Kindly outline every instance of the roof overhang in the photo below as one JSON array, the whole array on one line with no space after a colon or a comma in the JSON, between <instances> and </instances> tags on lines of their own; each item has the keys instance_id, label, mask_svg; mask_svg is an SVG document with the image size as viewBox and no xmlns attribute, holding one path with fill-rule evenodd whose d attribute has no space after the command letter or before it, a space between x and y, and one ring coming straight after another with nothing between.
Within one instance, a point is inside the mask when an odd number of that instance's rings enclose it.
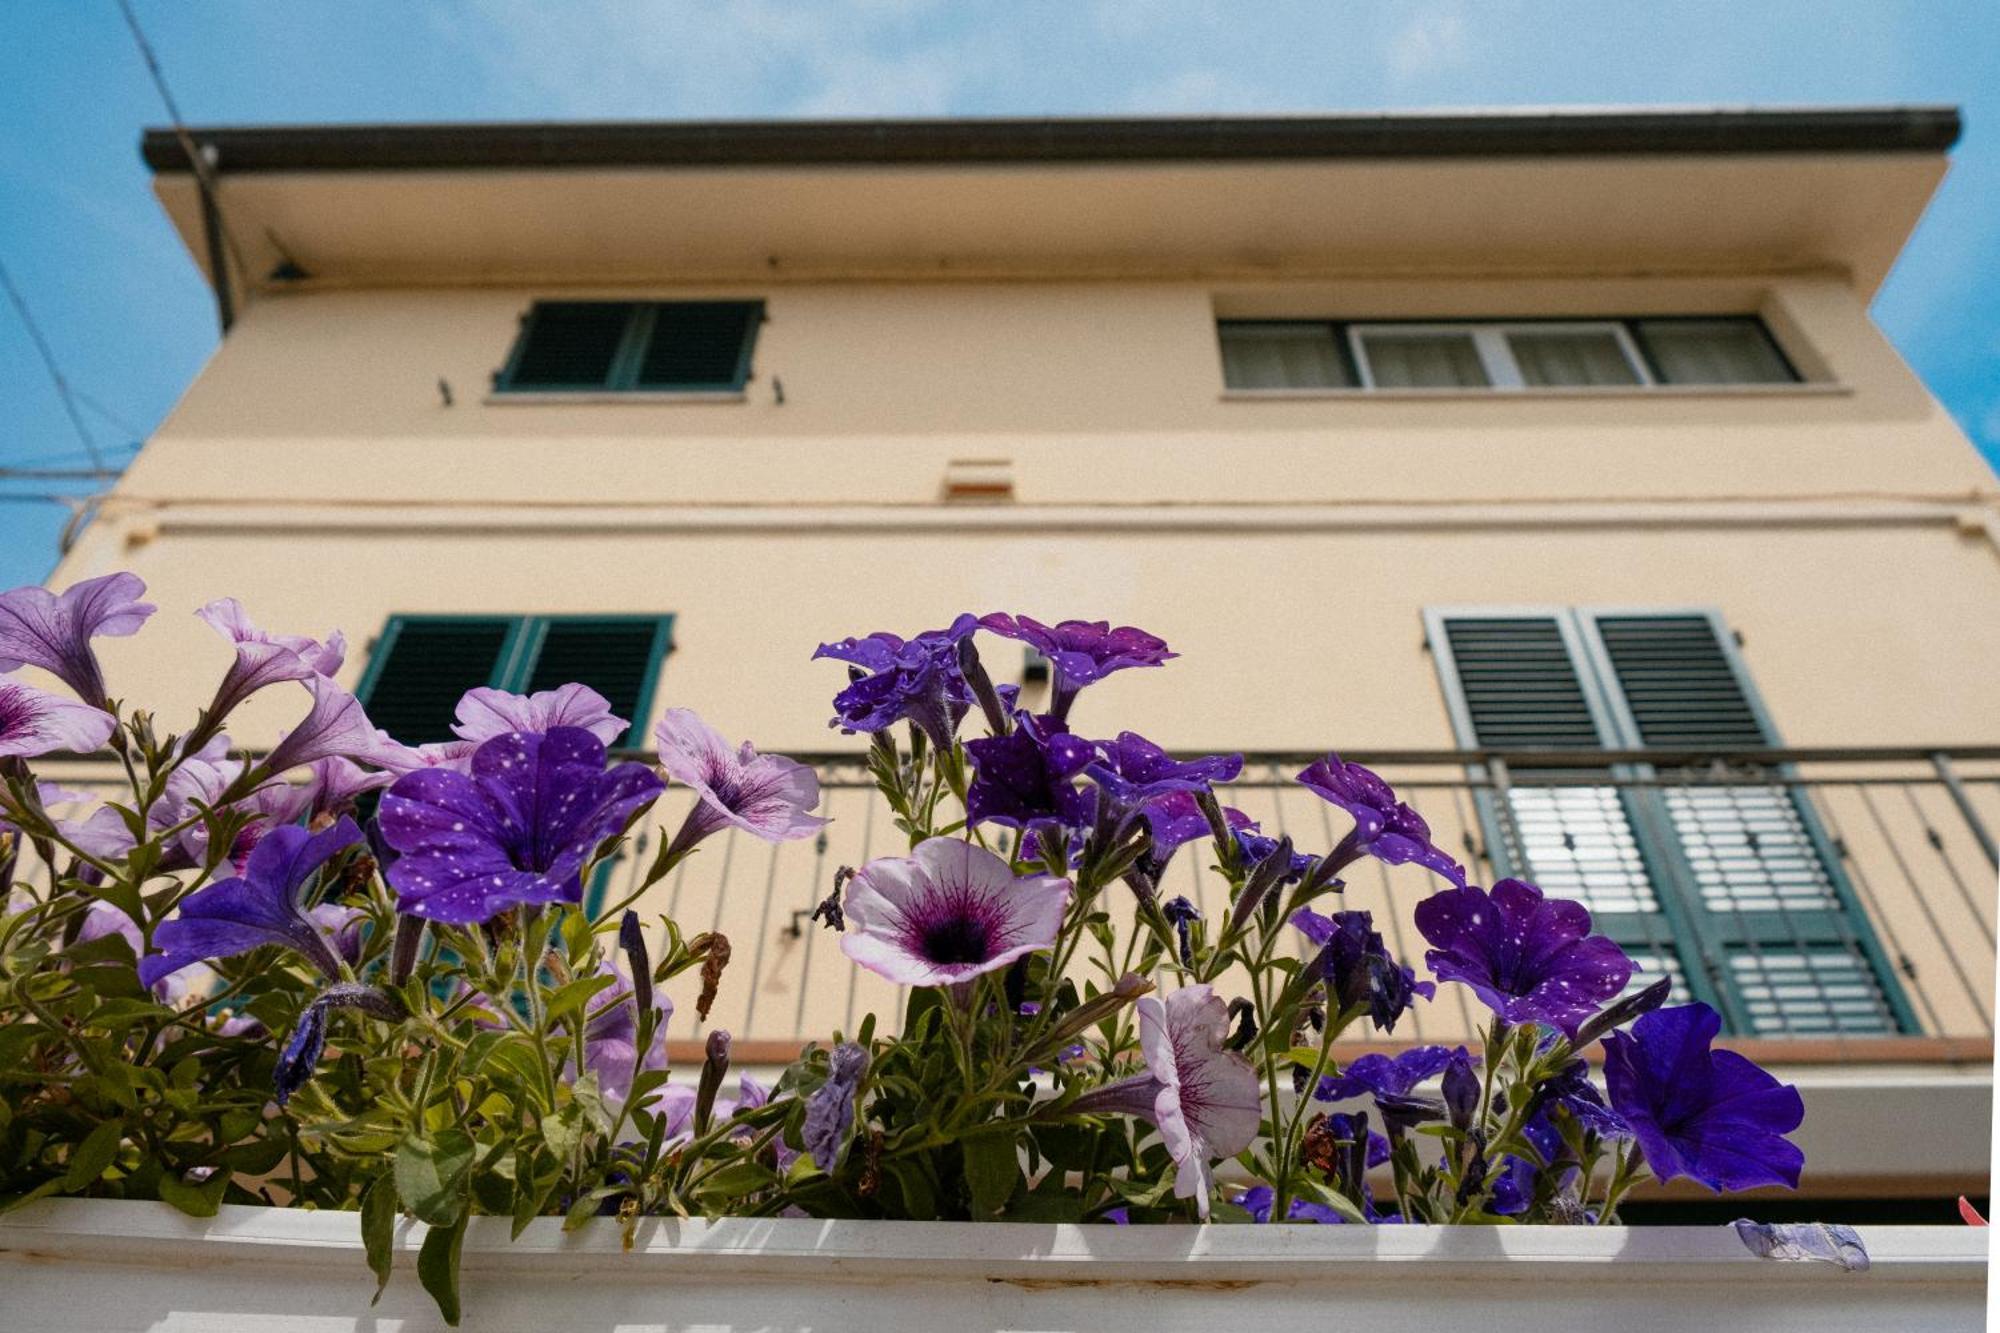
<instances>
[{"instance_id":1,"label":"roof overhang","mask_svg":"<svg viewBox=\"0 0 2000 1333\"><path fill-rule=\"evenodd\" d=\"M1943 173L1960 121L1949 107L1802 110L1592 111L1215 119L529 124L193 128L187 138L207 156L229 233L255 286L284 285L270 275L288 260L317 284L734 282L816 277L1356 273L1733 273L1840 269L1866 293L1884 277ZM179 134L150 130L142 147L164 205L204 269L209 254L199 190Z\"/></svg>"}]
</instances>

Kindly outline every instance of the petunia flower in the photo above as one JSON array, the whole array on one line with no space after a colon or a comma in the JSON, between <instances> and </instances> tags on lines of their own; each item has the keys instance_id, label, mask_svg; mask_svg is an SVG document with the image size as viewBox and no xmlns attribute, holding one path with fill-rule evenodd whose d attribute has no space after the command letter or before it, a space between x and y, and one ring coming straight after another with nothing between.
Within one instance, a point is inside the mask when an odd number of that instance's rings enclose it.
<instances>
[{"instance_id":1,"label":"petunia flower","mask_svg":"<svg viewBox=\"0 0 2000 1333\"><path fill-rule=\"evenodd\" d=\"M336 945L310 916L302 894L328 861L365 840L355 821L345 817L318 835L294 824L275 829L253 849L243 876L224 880L192 893L180 903L176 915L154 927L154 952L139 962L139 977L147 985L194 963L231 957L265 945L279 945L300 954L330 980L339 980L343 972Z\"/></svg>"},{"instance_id":2,"label":"petunia flower","mask_svg":"<svg viewBox=\"0 0 2000 1333\"><path fill-rule=\"evenodd\" d=\"M1174 792L1193 794L1236 779L1242 768L1242 755L1214 755L1180 762L1145 737L1126 730L1114 740L1095 742L1096 757L1085 767L1085 774L1125 806L1137 806Z\"/></svg>"},{"instance_id":3,"label":"petunia flower","mask_svg":"<svg viewBox=\"0 0 2000 1333\"><path fill-rule=\"evenodd\" d=\"M402 911L435 921L460 925L484 922L513 905L582 901L581 872L603 843L616 836L665 789L660 777L642 763L623 763L607 771L605 746L592 734L580 728L558 727L544 734L512 733L484 742L474 754L469 775L437 768L403 774L383 797L378 819L383 838L400 857L386 872Z\"/></svg>"},{"instance_id":4,"label":"petunia flower","mask_svg":"<svg viewBox=\"0 0 2000 1333\"><path fill-rule=\"evenodd\" d=\"M319 676L332 677L338 672L345 658L345 638L335 629L323 643L305 636L280 634L262 630L253 624L236 598L223 598L203 606L195 614L235 645L235 659L206 710L208 725L216 726L247 698L270 685L287 681L309 681Z\"/></svg>"},{"instance_id":5,"label":"petunia flower","mask_svg":"<svg viewBox=\"0 0 2000 1333\"><path fill-rule=\"evenodd\" d=\"M0 757L32 758L60 751L86 755L96 752L106 743L117 725L112 715L99 708L71 700L12 679L0 678Z\"/></svg>"},{"instance_id":6,"label":"petunia flower","mask_svg":"<svg viewBox=\"0 0 2000 1333\"><path fill-rule=\"evenodd\" d=\"M1802 1152L1784 1136L1800 1126L1805 1110L1799 1092L1734 1051L1710 1049L1722 1023L1718 1013L1703 1003L1657 1009L1639 1018L1628 1031L1605 1035L1604 1077L1613 1109L1628 1123L1654 1176L1662 1182L1684 1175L1718 1192L1775 1184L1796 1188L1804 1160Z\"/></svg>"},{"instance_id":7,"label":"petunia flower","mask_svg":"<svg viewBox=\"0 0 2000 1333\"><path fill-rule=\"evenodd\" d=\"M624 735L629 725L628 720L614 716L607 698L581 683L568 683L551 690L522 695L485 687L469 690L459 699L453 731L461 740L475 744L512 732L544 733L558 726L577 727L588 731L607 747Z\"/></svg>"},{"instance_id":8,"label":"petunia flower","mask_svg":"<svg viewBox=\"0 0 2000 1333\"><path fill-rule=\"evenodd\" d=\"M1590 913L1578 902L1545 899L1538 886L1505 878L1488 891L1475 887L1442 891L1419 902L1414 910L1417 929L1433 947L1426 955L1426 964L1439 979L1463 982L1502 1019L1511 1024L1542 1021L1573 1037L1581 1024L1624 989L1634 968L1619 945L1605 937L1590 935Z\"/></svg>"},{"instance_id":9,"label":"petunia flower","mask_svg":"<svg viewBox=\"0 0 2000 1333\"><path fill-rule=\"evenodd\" d=\"M1465 1049L1432 1045L1401 1051L1393 1057L1375 1052L1356 1057L1341 1074L1324 1077L1314 1095L1321 1101L1341 1101L1364 1096L1372 1097L1387 1126L1395 1131L1442 1118L1446 1112L1442 1100L1417 1095L1417 1086L1443 1073L1457 1058L1473 1059Z\"/></svg>"},{"instance_id":10,"label":"petunia flower","mask_svg":"<svg viewBox=\"0 0 2000 1333\"><path fill-rule=\"evenodd\" d=\"M863 673L833 699L836 715L830 724L848 732L877 732L906 720L916 725L939 751L950 748L958 725L973 702L973 694L960 669L957 644L978 630L978 620L963 613L947 628L922 633L909 640L884 632L821 644L812 655L846 661Z\"/></svg>"},{"instance_id":11,"label":"petunia flower","mask_svg":"<svg viewBox=\"0 0 2000 1333\"><path fill-rule=\"evenodd\" d=\"M1087 827L1095 820L1096 799L1074 783L1096 753L1089 742L1069 734L1065 725L1053 718L1021 713L1016 716L1017 725L1005 735L967 741L965 747L974 769L966 800L969 824L995 823L1027 832L1052 831L1059 844L1063 833Z\"/></svg>"},{"instance_id":12,"label":"petunia flower","mask_svg":"<svg viewBox=\"0 0 2000 1333\"><path fill-rule=\"evenodd\" d=\"M1326 1205L1295 1197L1289 1202L1286 1221L1322 1224L1343 1224L1345 1220L1338 1211ZM1260 1224L1270 1222L1275 1200L1275 1191L1272 1186L1261 1184L1246 1190L1235 1199L1236 1204L1250 1215L1252 1221Z\"/></svg>"},{"instance_id":13,"label":"petunia flower","mask_svg":"<svg viewBox=\"0 0 2000 1333\"><path fill-rule=\"evenodd\" d=\"M105 861L123 857L134 845L134 839L121 814L109 805L97 805L84 815L59 816L49 813L54 807L82 805L92 799L87 793L63 788L56 784L38 780L35 784L36 800L64 843ZM19 830L0 810L0 831ZM0 883L6 883L6 874L0 871Z\"/></svg>"},{"instance_id":14,"label":"petunia flower","mask_svg":"<svg viewBox=\"0 0 2000 1333\"><path fill-rule=\"evenodd\" d=\"M127 571L78 582L58 595L32 584L0 594L0 674L31 664L60 678L85 704L102 705L109 701L102 671L89 641L96 635L117 637L133 635L157 608L137 600L146 591L143 581Z\"/></svg>"},{"instance_id":15,"label":"petunia flower","mask_svg":"<svg viewBox=\"0 0 2000 1333\"><path fill-rule=\"evenodd\" d=\"M227 802L223 798L236 788L247 766L241 761L228 758L229 739L219 735L199 752L183 760L167 778L162 797L149 811L149 824L157 831L184 825L176 835L165 868L178 869L207 863L210 833L201 811L227 809L250 817L237 834L227 858L240 869L255 846L272 828L297 822L311 796L308 789L268 780L246 795Z\"/></svg>"},{"instance_id":16,"label":"petunia flower","mask_svg":"<svg viewBox=\"0 0 2000 1333\"><path fill-rule=\"evenodd\" d=\"M638 1049L638 1001L632 985L609 959L600 964L600 973L613 976L613 984L592 997L585 1027L584 1068L597 1076L599 1092L615 1112L628 1099L633 1082L641 1072L666 1068L667 1061L664 1038L674 1007L670 998L654 990L647 997L657 1015L650 1049L642 1054ZM565 1067L564 1078L572 1076L574 1069Z\"/></svg>"},{"instance_id":17,"label":"petunia flower","mask_svg":"<svg viewBox=\"0 0 2000 1333\"><path fill-rule=\"evenodd\" d=\"M829 1073L826 1081L809 1095L801 1128L801 1137L804 1150L821 1170L830 1173L838 1167L852 1133L855 1097L870 1063L868 1051L857 1043L841 1042L834 1047L829 1056Z\"/></svg>"},{"instance_id":18,"label":"petunia flower","mask_svg":"<svg viewBox=\"0 0 2000 1333\"><path fill-rule=\"evenodd\" d=\"M395 772L366 770L345 757L331 756L308 764L308 779L297 789L296 800L303 812L311 819L351 812L363 794L390 785L397 776Z\"/></svg>"},{"instance_id":19,"label":"petunia flower","mask_svg":"<svg viewBox=\"0 0 2000 1333\"><path fill-rule=\"evenodd\" d=\"M950 986L1004 968L1025 955L1054 945L1072 889L1068 880L1044 874L1015 876L1005 860L975 845L947 836L921 842L909 858L885 857L867 863L847 882L843 907L847 927L840 946L851 960L899 985Z\"/></svg>"},{"instance_id":20,"label":"petunia flower","mask_svg":"<svg viewBox=\"0 0 2000 1333\"><path fill-rule=\"evenodd\" d=\"M282 774L328 757L341 757L393 768L407 765L407 751L373 726L357 698L327 677L317 675L305 683L313 701L307 716L282 736L259 767L270 775Z\"/></svg>"},{"instance_id":21,"label":"petunia flower","mask_svg":"<svg viewBox=\"0 0 2000 1333\"><path fill-rule=\"evenodd\" d=\"M1087 1091L1066 1109L1075 1114L1123 1113L1143 1118L1156 1126L1176 1167L1175 1197L1195 1199L1200 1216L1208 1217L1213 1189L1212 1161L1245 1151L1256 1137L1263 1115L1257 1073L1247 1060L1224 1046L1228 1033L1228 1007L1206 984L1184 987L1162 1000L1149 996L1137 1000L1140 1045L1148 1072Z\"/></svg>"},{"instance_id":22,"label":"petunia flower","mask_svg":"<svg viewBox=\"0 0 2000 1333\"><path fill-rule=\"evenodd\" d=\"M1392 1032L1396 1021L1419 996L1427 1000L1436 995L1433 983L1416 981L1414 971L1391 957L1381 934L1373 929L1371 914L1364 910L1343 911L1327 917L1302 907L1290 920L1319 949L1306 966L1325 983L1337 1011L1366 1004L1373 1022L1385 1032Z\"/></svg>"},{"instance_id":23,"label":"petunia flower","mask_svg":"<svg viewBox=\"0 0 2000 1333\"><path fill-rule=\"evenodd\" d=\"M143 978L144 944L142 931L124 910L107 901L99 900L91 904L80 923L72 948L116 934L127 942L135 959L139 959ZM197 963L148 983L148 988L158 1003L179 1011L201 1002L217 988L220 979L215 970ZM234 1035L255 1026L252 1020L227 1017L214 1027L222 1035Z\"/></svg>"},{"instance_id":24,"label":"petunia flower","mask_svg":"<svg viewBox=\"0 0 2000 1333\"><path fill-rule=\"evenodd\" d=\"M1365 855L1389 864L1417 863L1463 889L1467 875L1459 863L1434 845L1428 825L1417 812L1398 800L1392 787L1371 770L1330 753L1297 775L1298 782L1350 815L1355 825L1330 855L1335 872Z\"/></svg>"},{"instance_id":25,"label":"petunia flower","mask_svg":"<svg viewBox=\"0 0 2000 1333\"><path fill-rule=\"evenodd\" d=\"M829 821L809 813L820 801L819 780L811 768L783 756L758 753L750 741L734 747L690 709L670 709L654 729L660 765L670 777L690 787L699 798L671 845L682 852L719 830L733 826L773 844L812 836Z\"/></svg>"},{"instance_id":26,"label":"petunia flower","mask_svg":"<svg viewBox=\"0 0 2000 1333\"><path fill-rule=\"evenodd\" d=\"M1029 644L1047 658L1055 671L1050 713L1065 718L1077 692L1116 671L1133 667L1157 667L1176 656L1161 639L1131 626L1112 627L1105 621L1064 620L1051 627L1026 616L992 613L979 619L980 626L995 634Z\"/></svg>"}]
</instances>

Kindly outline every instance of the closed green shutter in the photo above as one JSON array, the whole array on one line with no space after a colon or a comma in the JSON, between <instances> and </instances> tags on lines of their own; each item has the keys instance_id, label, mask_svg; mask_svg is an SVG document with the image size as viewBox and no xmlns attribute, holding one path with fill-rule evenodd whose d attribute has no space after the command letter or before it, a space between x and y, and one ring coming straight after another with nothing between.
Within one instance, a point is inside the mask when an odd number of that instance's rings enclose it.
<instances>
[{"instance_id":1,"label":"closed green shutter","mask_svg":"<svg viewBox=\"0 0 2000 1333\"><path fill-rule=\"evenodd\" d=\"M503 387L514 389L590 390L608 388L636 307L628 303L594 302L543 302L536 305L525 320L515 356L503 380Z\"/></svg>"},{"instance_id":2,"label":"closed green shutter","mask_svg":"<svg viewBox=\"0 0 2000 1333\"><path fill-rule=\"evenodd\" d=\"M755 323L761 316L761 305L741 302L681 302L660 304L653 309L652 324L634 386L641 389L703 389L728 390L741 388L747 378L750 345Z\"/></svg>"},{"instance_id":3,"label":"closed green shutter","mask_svg":"<svg viewBox=\"0 0 2000 1333\"><path fill-rule=\"evenodd\" d=\"M456 705L467 689L501 684L519 623L513 619L445 618L398 618L392 619L378 643L358 693L372 722L402 744L415 745L451 739Z\"/></svg>"},{"instance_id":4,"label":"closed green shutter","mask_svg":"<svg viewBox=\"0 0 2000 1333\"><path fill-rule=\"evenodd\" d=\"M706 301L702 302L537 302L522 319L521 330L504 368L495 375L496 388L504 392L724 392L740 390L748 380L756 332L764 314L761 301Z\"/></svg>"}]
</instances>

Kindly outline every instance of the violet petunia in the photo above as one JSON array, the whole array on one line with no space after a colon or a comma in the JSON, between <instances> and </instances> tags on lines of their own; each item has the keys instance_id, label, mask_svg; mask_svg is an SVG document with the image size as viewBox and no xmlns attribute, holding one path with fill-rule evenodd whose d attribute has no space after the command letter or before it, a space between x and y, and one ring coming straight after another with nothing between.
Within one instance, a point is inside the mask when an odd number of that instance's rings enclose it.
<instances>
[{"instance_id":1,"label":"violet petunia","mask_svg":"<svg viewBox=\"0 0 2000 1333\"><path fill-rule=\"evenodd\" d=\"M308 765L308 779L297 789L296 798L304 814L311 818L352 812L364 794L390 785L398 775L392 772L366 770L345 757L331 756Z\"/></svg>"},{"instance_id":2,"label":"violet petunia","mask_svg":"<svg viewBox=\"0 0 2000 1333\"><path fill-rule=\"evenodd\" d=\"M298 821L310 798L309 789L274 780L265 782L247 794L226 802L222 799L234 789L247 768L243 762L228 758L228 737L219 735L199 752L184 759L167 778L162 797L149 812L149 823L159 831L184 825L175 836L166 868L185 868L208 863L210 831L202 811L227 809L250 817L237 832L226 858L240 869L255 846L271 829Z\"/></svg>"},{"instance_id":3,"label":"violet petunia","mask_svg":"<svg viewBox=\"0 0 2000 1333\"><path fill-rule=\"evenodd\" d=\"M279 945L298 953L330 980L341 978L341 960L335 944L310 916L303 894L329 860L366 840L353 820L345 818L318 835L294 824L275 829L252 850L244 874L199 889L180 902L176 915L155 927L153 941L156 952L139 961L139 977L148 986L193 963L232 957L265 945Z\"/></svg>"},{"instance_id":4,"label":"violet petunia","mask_svg":"<svg viewBox=\"0 0 2000 1333\"><path fill-rule=\"evenodd\" d=\"M31 758L58 752L88 755L100 750L118 725L112 715L99 708L51 693L12 679L0 678L0 757Z\"/></svg>"},{"instance_id":5,"label":"violet petunia","mask_svg":"<svg viewBox=\"0 0 2000 1333\"><path fill-rule=\"evenodd\" d=\"M1131 626L1112 627L1107 621L1064 620L1051 627L1029 617L994 612L979 619L979 625L988 631L1030 645L1048 659L1054 670L1051 713L1064 718L1077 692L1116 671L1134 667L1157 667L1176 656L1160 638Z\"/></svg>"},{"instance_id":6,"label":"violet petunia","mask_svg":"<svg viewBox=\"0 0 2000 1333\"><path fill-rule=\"evenodd\" d=\"M143 971L144 938L139 927L124 910L107 901L99 900L91 904L84 914L71 948L113 935L124 938ZM218 989L220 976L204 964L196 963L185 968L162 975L147 987L160 1004L179 1011L201 1001ZM224 1018L216 1029L224 1035L233 1035L249 1025L247 1020Z\"/></svg>"},{"instance_id":7,"label":"violet petunia","mask_svg":"<svg viewBox=\"0 0 2000 1333\"><path fill-rule=\"evenodd\" d=\"M600 693L580 683L568 683L551 690L522 695L487 687L472 688L459 699L453 731L461 740L475 745L500 735L517 732L545 733L558 726L577 727L588 731L608 747L624 735L630 723L612 713L610 702Z\"/></svg>"},{"instance_id":8,"label":"violet petunia","mask_svg":"<svg viewBox=\"0 0 2000 1333\"><path fill-rule=\"evenodd\" d=\"M130 851L136 842L121 813L108 804L96 805L85 814L58 815L53 812L56 807L81 807L93 799L88 793L63 788L56 784L38 780L35 784L35 799L62 842L89 855L105 860L115 860ZM0 831L16 830L15 826L0 809ZM0 872L0 883L5 883L6 875Z\"/></svg>"},{"instance_id":9,"label":"violet petunia","mask_svg":"<svg viewBox=\"0 0 2000 1333\"><path fill-rule=\"evenodd\" d=\"M1605 1035L1604 1077L1613 1109L1628 1123L1654 1176L1664 1182L1684 1175L1718 1192L1770 1185L1797 1187L1804 1159L1798 1147L1783 1137L1801 1125L1805 1110L1799 1093L1735 1051L1710 1049L1721 1025L1720 1015L1703 1003L1657 1009L1639 1018L1628 1031Z\"/></svg>"},{"instance_id":10,"label":"violet petunia","mask_svg":"<svg viewBox=\"0 0 2000 1333\"><path fill-rule=\"evenodd\" d=\"M1244 1057L1226 1048L1229 1026L1227 1005L1206 984L1184 987L1162 1000L1147 995L1137 1001L1140 1046L1148 1072L1096 1088L1073 1101L1067 1110L1079 1114L1125 1113L1146 1119L1157 1127L1176 1168L1175 1197L1194 1199L1200 1216L1207 1218L1214 1186L1211 1162L1243 1152L1256 1138L1264 1110L1256 1071Z\"/></svg>"},{"instance_id":11,"label":"violet petunia","mask_svg":"<svg viewBox=\"0 0 2000 1333\"><path fill-rule=\"evenodd\" d=\"M1355 825L1329 856L1336 872L1366 854L1387 864L1417 863L1462 889L1466 883L1466 873L1460 864L1433 844L1428 825L1417 812L1398 800L1393 788L1370 769L1330 753L1298 774L1297 782L1350 815Z\"/></svg>"},{"instance_id":12,"label":"violet petunia","mask_svg":"<svg viewBox=\"0 0 2000 1333\"><path fill-rule=\"evenodd\" d=\"M313 702L305 718L282 736L259 767L269 775L282 774L328 757L342 757L390 768L408 767L408 751L372 725L358 699L328 677L315 676L305 683Z\"/></svg>"},{"instance_id":13,"label":"violet petunia","mask_svg":"<svg viewBox=\"0 0 2000 1333\"><path fill-rule=\"evenodd\" d=\"M1138 806L1175 792L1191 794L1208 790L1215 784L1232 781L1241 773L1242 755L1214 755L1180 762L1145 737L1126 730L1114 740L1095 743L1096 755L1083 771L1122 806Z\"/></svg>"},{"instance_id":14,"label":"violet petunia","mask_svg":"<svg viewBox=\"0 0 2000 1333\"><path fill-rule=\"evenodd\" d=\"M437 767L403 774L383 797L378 819L383 838L400 857L386 874L403 911L438 922L463 925L483 922L515 905L582 901L582 870L606 841L619 835L662 791L665 783L647 766L628 762L606 770L606 748L588 731L560 726L544 734L512 733L484 742L474 754L469 775Z\"/></svg>"},{"instance_id":15,"label":"violet petunia","mask_svg":"<svg viewBox=\"0 0 2000 1333\"><path fill-rule=\"evenodd\" d=\"M1050 947L1057 937L1071 891L1070 881L1043 874L1016 876L1004 859L975 845L945 836L921 842L909 858L885 857L867 863L847 882L843 907L847 927L840 946L851 960L899 985L951 986L1006 967L1027 954Z\"/></svg>"},{"instance_id":16,"label":"violet petunia","mask_svg":"<svg viewBox=\"0 0 2000 1333\"><path fill-rule=\"evenodd\" d=\"M1408 1049L1392 1056L1372 1052L1355 1058L1339 1075L1323 1077L1315 1095L1319 1101L1341 1101L1364 1096L1372 1097L1389 1127L1404 1128L1445 1117L1443 1101L1418 1095L1417 1086L1441 1074L1458 1058L1472 1059L1466 1049L1431 1045Z\"/></svg>"},{"instance_id":17,"label":"violet petunia","mask_svg":"<svg viewBox=\"0 0 2000 1333\"><path fill-rule=\"evenodd\" d=\"M127 571L78 582L58 595L32 584L0 594L0 673L10 672L25 664L38 667L61 679L85 704L102 705L109 701L102 671L89 640L96 636L128 636L137 632L156 607L136 600L146 592L144 582Z\"/></svg>"},{"instance_id":18,"label":"violet petunia","mask_svg":"<svg viewBox=\"0 0 2000 1333\"><path fill-rule=\"evenodd\" d=\"M1235 1199L1236 1205L1246 1211L1255 1223L1269 1223L1275 1202L1275 1191L1271 1185L1260 1184L1246 1190ZM1295 1197L1289 1203L1286 1221L1324 1224L1342 1224L1346 1221L1337 1210L1326 1205Z\"/></svg>"},{"instance_id":19,"label":"violet petunia","mask_svg":"<svg viewBox=\"0 0 2000 1333\"><path fill-rule=\"evenodd\" d=\"M759 753L749 741L734 747L690 709L669 709L654 731L661 766L669 777L690 787L699 798L671 845L683 851L723 828L735 827L766 841L775 843L813 836L829 821L810 813L820 802L819 780L811 768L783 756Z\"/></svg>"},{"instance_id":20,"label":"violet petunia","mask_svg":"<svg viewBox=\"0 0 2000 1333\"><path fill-rule=\"evenodd\" d=\"M828 1078L808 1096L800 1133L804 1150L821 1170L830 1173L838 1167L852 1134L856 1096L870 1063L870 1057L865 1047L851 1042L840 1042L830 1052Z\"/></svg>"},{"instance_id":21,"label":"violet petunia","mask_svg":"<svg viewBox=\"0 0 2000 1333\"><path fill-rule=\"evenodd\" d=\"M1416 905L1416 927L1432 946L1425 963L1439 979L1463 982L1504 1021L1513 1024L1542 1021L1573 1037L1580 1025L1625 988L1634 966L1621 948L1607 937L1590 935L1590 912L1577 902L1545 899L1539 887L1519 880L1503 879L1489 891L1474 887L1437 892Z\"/></svg>"},{"instance_id":22,"label":"violet petunia","mask_svg":"<svg viewBox=\"0 0 2000 1333\"><path fill-rule=\"evenodd\" d=\"M967 741L965 747L974 769L967 797L967 817L970 824L997 824L1023 831L1051 832L1059 845L1063 832L1088 827L1096 817L1096 799L1076 786L1076 780L1096 754L1090 743L1069 733L1063 724L1055 718L1019 713L1016 726L1005 735Z\"/></svg>"},{"instance_id":23,"label":"violet petunia","mask_svg":"<svg viewBox=\"0 0 2000 1333\"><path fill-rule=\"evenodd\" d=\"M345 638L335 629L324 643L306 636L279 634L257 628L236 598L223 598L203 606L195 614L233 644L236 657L206 710L208 723L214 727L251 695L275 683L335 676L345 659Z\"/></svg>"},{"instance_id":24,"label":"violet petunia","mask_svg":"<svg viewBox=\"0 0 2000 1333\"><path fill-rule=\"evenodd\" d=\"M1435 985L1415 980L1414 971L1391 956L1381 934L1373 929L1371 914L1364 910L1343 911L1327 917L1302 907L1290 920L1319 949L1307 965L1325 984L1338 1013L1358 1005L1366 1007L1375 1025L1391 1033L1397 1020L1418 998L1434 999Z\"/></svg>"},{"instance_id":25,"label":"violet petunia","mask_svg":"<svg viewBox=\"0 0 2000 1333\"><path fill-rule=\"evenodd\" d=\"M963 613L949 627L922 633L907 641L886 631L820 645L813 655L849 662L860 674L833 699L836 715L830 724L848 732L877 732L906 720L917 726L938 751L950 748L958 725L974 700L959 663L958 644L978 630L978 620Z\"/></svg>"}]
</instances>

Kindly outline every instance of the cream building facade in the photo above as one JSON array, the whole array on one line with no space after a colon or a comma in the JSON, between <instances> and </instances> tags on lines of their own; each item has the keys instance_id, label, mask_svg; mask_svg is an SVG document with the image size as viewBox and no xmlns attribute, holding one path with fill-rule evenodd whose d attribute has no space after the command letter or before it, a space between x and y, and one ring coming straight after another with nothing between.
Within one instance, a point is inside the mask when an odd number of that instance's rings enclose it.
<instances>
[{"instance_id":1,"label":"cream building facade","mask_svg":"<svg viewBox=\"0 0 2000 1333\"><path fill-rule=\"evenodd\" d=\"M189 612L225 594L277 629L349 633L348 682L401 740L438 739L461 688L586 679L636 713L635 746L664 707L692 706L728 734L823 762L834 823L824 844L718 846L645 904L736 944L717 1023L772 1057L899 998L798 924L838 865L897 849L852 762L860 743L826 727L839 667L807 659L818 641L994 610L1142 625L1184 655L1161 671L1118 674L1078 705L1079 730L1133 728L1175 749L1249 753L1236 804L1312 846L1339 831L1283 778L1328 747L1379 763L1483 877L1516 872L1585 899L1634 954L1724 1010L1733 1039L1807 1089L1808 1193L1913 1214L1985 1186L1993 1035L1994 830L2000 829L2000 485L1866 312L1945 169L1958 118L1943 108L1199 120L195 129L199 173L174 134L146 136L160 199L216 288L228 336L63 561L53 583L130 567L164 610L142 638L106 644L109 669L167 710L193 711L227 651ZM1349 886L1411 956L1421 875L1398 871ZM1471 1015L1453 998L1424 1013L1411 1037L1463 1040ZM297 709L267 698L235 735L266 746ZM993 674L1043 689L1017 644L988 640ZM1184 855L1181 890L1206 903L1219 889Z\"/></svg>"}]
</instances>

